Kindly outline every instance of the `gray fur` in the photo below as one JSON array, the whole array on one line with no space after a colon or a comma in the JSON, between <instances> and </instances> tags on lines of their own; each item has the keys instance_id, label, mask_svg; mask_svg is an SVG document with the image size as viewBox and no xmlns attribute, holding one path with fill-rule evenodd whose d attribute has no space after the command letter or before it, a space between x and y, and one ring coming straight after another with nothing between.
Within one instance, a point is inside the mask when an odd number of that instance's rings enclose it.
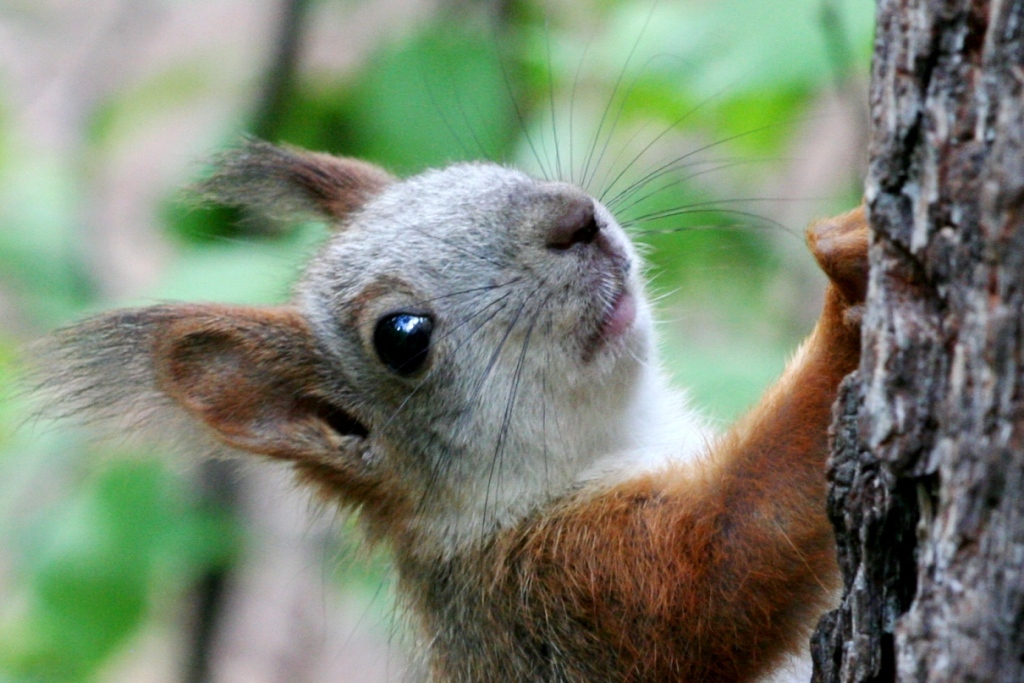
<instances>
[{"instance_id":1,"label":"gray fur","mask_svg":"<svg viewBox=\"0 0 1024 683\"><path fill-rule=\"evenodd\" d=\"M393 183L384 172L251 142L220 160L219 170L199 188L209 196L277 216L316 215L343 226L312 259L296 289L294 304L312 331L315 353L301 361L315 365L316 384L306 393L366 424L366 435L330 435L318 412L308 419L297 467L311 481L357 478L361 500L339 500L350 505L388 498L366 516L377 534L392 534L404 560L399 572L451 565L467 548L482 547L492 534L532 515L545 504L594 481L613 482L625 472L660 466L665 458L696 452L705 442L706 430L667 387L654 355L652 324L634 248L608 211L594 202L601 247L554 250L545 241L554 224L584 193L568 184L540 182L518 171L493 164L460 164ZM41 388L52 414L115 424L114 429L171 431L191 446L197 437L209 451L216 437L161 391L153 358L161 333L180 308L169 306L107 313L59 332L40 347ZM376 322L395 311L424 313L436 321L428 361L421 371L404 377L386 368L372 347ZM601 337L614 303L635 298L636 322L614 339ZM400 528L389 528L387 506L399 507L406 502ZM324 168L333 169L322 186L310 182ZM429 651L437 633L424 633ZM388 496L372 498L384 485Z\"/></svg>"}]
</instances>

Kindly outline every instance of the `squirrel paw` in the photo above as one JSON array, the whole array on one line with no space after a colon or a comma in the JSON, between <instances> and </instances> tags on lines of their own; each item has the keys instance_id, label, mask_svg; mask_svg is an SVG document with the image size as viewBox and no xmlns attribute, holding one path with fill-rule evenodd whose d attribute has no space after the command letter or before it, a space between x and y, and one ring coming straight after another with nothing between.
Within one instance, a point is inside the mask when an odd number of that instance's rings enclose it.
<instances>
[{"instance_id":1,"label":"squirrel paw","mask_svg":"<svg viewBox=\"0 0 1024 683\"><path fill-rule=\"evenodd\" d=\"M813 223L806 231L806 238L810 249L820 266L847 304L847 315L858 313L862 307L867 289L869 232L863 205L845 214Z\"/></svg>"}]
</instances>

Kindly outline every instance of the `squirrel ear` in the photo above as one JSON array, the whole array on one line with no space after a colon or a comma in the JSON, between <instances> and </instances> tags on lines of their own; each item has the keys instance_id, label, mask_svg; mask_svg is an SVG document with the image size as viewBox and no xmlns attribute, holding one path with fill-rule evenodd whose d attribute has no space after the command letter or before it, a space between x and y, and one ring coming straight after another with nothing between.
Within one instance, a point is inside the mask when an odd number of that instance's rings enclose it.
<instances>
[{"instance_id":1,"label":"squirrel ear","mask_svg":"<svg viewBox=\"0 0 1024 683\"><path fill-rule=\"evenodd\" d=\"M249 207L276 219L312 218L332 223L342 221L395 181L394 177L379 167L361 160L305 151L297 148L277 146L263 141L248 139L239 147L223 153L214 160L215 170L209 178L194 187L207 200L232 206Z\"/></svg>"},{"instance_id":2,"label":"squirrel ear","mask_svg":"<svg viewBox=\"0 0 1024 683\"><path fill-rule=\"evenodd\" d=\"M188 451L219 453L225 447L293 462L301 481L318 486L334 500L362 504L378 503L388 496L387 475L374 456L368 425L355 413L352 397L332 372L303 316L292 307L254 308L213 305L178 304L112 311L62 329L35 347L35 369L30 377L42 416L72 419L122 435L136 434Z\"/></svg>"},{"instance_id":3,"label":"squirrel ear","mask_svg":"<svg viewBox=\"0 0 1024 683\"><path fill-rule=\"evenodd\" d=\"M63 329L36 347L36 387L42 401L41 412L56 417L71 417L87 423L113 424L112 430L138 432L191 447L207 447L204 432L232 448L302 463L329 462L333 468L355 475L368 441L369 428L343 405L305 319L292 307L258 308L183 304L112 311ZM211 430L196 430L197 419Z\"/></svg>"},{"instance_id":4,"label":"squirrel ear","mask_svg":"<svg viewBox=\"0 0 1024 683\"><path fill-rule=\"evenodd\" d=\"M328 398L322 363L305 320L291 308L262 309L203 306L168 322L156 341L152 352L156 385L187 412L211 428L222 441L235 448L293 461L332 455L361 446L369 432L364 424Z\"/></svg>"}]
</instances>

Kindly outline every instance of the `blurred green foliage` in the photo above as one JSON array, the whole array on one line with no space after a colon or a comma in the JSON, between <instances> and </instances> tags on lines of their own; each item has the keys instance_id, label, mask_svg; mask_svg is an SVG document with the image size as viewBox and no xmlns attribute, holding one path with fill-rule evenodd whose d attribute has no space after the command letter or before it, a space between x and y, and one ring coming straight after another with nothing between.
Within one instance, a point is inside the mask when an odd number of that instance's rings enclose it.
<instances>
[{"instance_id":1,"label":"blurred green foliage","mask_svg":"<svg viewBox=\"0 0 1024 683\"><path fill-rule=\"evenodd\" d=\"M0 668L14 680L66 681L87 680L94 668L140 627L155 596L188 588L185 582L201 568L226 561L233 549L231 523L224 516L191 506L179 480L156 460L118 459L78 484L75 493L17 530L15 546L19 556L17 571L23 582L22 604L0 626Z\"/></svg>"},{"instance_id":2,"label":"blurred green foliage","mask_svg":"<svg viewBox=\"0 0 1024 683\"><path fill-rule=\"evenodd\" d=\"M287 105L279 139L302 146L369 158L401 174L458 160L487 157L524 166L535 173L582 180L608 197L647 248L657 291L701 295L746 321L760 304L777 262L764 232L781 228L731 209L704 179L727 166L741 178L762 172L755 160L783 153L793 129L817 93L864 69L870 49L872 6L864 0L723 0L715 2L602 1L576 7L570 14L588 19L574 26L536 0L506 3L504 21L495 21L496 11L467 3L436 17L410 34L379 46L358 71L348 74L302 73ZM0 541L17 593L0 601L0 681L88 681L103 662L134 637L160 602L181 593L204 568L229 562L240 540L224 513L202 507L186 491L183 478L152 457L136 453L96 456L80 434L28 437L13 428L29 407L10 395L0 405ZM0 116L0 279L21 316L41 330L101 305L82 248L81 202L88 170L33 153L12 137L8 116ZM233 211L188 207L171 187L158 210L180 253L159 287L145 297L254 303L283 300L299 264L323 237L323 228L311 224L288 230L239 228ZM737 414L781 368L788 339L718 343L713 354L693 339L666 352L666 361L693 387L694 397L723 418ZM102 97L83 126L84 143L91 156L122 143L144 121L209 89L210 64L191 57L129 89ZM0 329L0 388L14 385L14 334ZM702 153L664 158L659 148L681 135ZM659 167L672 171L641 187L633 184ZM240 111L236 129L224 133L227 142L246 126Z\"/></svg>"}]
</instances>

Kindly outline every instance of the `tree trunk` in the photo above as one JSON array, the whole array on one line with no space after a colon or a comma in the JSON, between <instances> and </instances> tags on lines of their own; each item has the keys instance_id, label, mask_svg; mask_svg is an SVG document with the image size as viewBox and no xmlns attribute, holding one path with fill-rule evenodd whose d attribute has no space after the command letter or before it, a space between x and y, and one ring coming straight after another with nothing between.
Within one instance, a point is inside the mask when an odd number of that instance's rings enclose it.
<instances>
[{"instance_id":1,"label":"tree trunk","mask_svg":"<svg viewBox=\"0 0 1024 683\"><path fill-rule=\"evenodd\" d=\"M866 196L874 234L861 368L844 385L837 407L829 509L836 526L845 590L841 607L823 618L814 639L815 681L1024 681L1024 283L1024 0L880 0L871 92L872 134Z\"/></svg>"}]
</instances>

